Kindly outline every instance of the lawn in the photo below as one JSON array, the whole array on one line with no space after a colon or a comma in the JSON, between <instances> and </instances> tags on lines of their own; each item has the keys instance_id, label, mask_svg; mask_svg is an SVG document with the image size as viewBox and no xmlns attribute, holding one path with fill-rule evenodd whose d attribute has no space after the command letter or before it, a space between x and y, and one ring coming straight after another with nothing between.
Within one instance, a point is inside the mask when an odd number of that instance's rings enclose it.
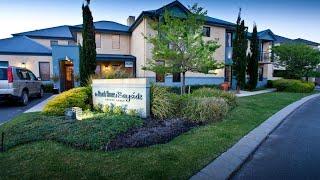
<instances>
[{"instance_id":1,"label":"lawn","mask_svg":"<svg viewBox=\"0 0 320 180\"><path fill-rule=\"evenodd\" d=\"M289 104L309 94L293 93L270 93L255 96L239 98L239 106L232 110L223 122L213 124L196 128L178 137L166 144L159 145L143 148L126 149L112 152L107 152L87 150L79 150L55 141L40 141L22 145L11 148L8 152L0 153L0 179L13 178L19 179L22 177L26 179L42 178L61 179L74 179L78 178L87 179L97 179L101 178L118 179L186 179L197 172L231 146L238 140L273 114ZM17 124L24 121L24 117L21 117L9 123L6 127L11 124ZM4 129L1 126L0 132ZM29 115L25 115L25 117L31 117Z\"/></svg>"}]
</instances>

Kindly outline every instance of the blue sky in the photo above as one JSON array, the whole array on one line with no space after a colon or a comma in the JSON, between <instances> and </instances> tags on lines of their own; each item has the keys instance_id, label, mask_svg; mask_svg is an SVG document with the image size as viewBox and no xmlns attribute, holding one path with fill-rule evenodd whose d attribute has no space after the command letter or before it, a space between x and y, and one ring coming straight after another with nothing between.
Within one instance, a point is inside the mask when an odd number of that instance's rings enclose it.
<instances>
[{"instance_id":1,"label":"blue sky","mask_svg":"<svg viewBox=\"0 0 320 180\"><path fill-rule=\"evenodd\" d=\"M320 0L180 0L185 5L190 5L197 3L208 11L208 15L217 18L233 22L236 20L239 7L243 9L242 13L247 25L251 31L253 22L256 22L259 30L270 28L274 33L291 38L303 38L318 42L320 42ZM0 38L10 37L10 34L31 30L62 25L73 25L81 23L82 19L81 14L81 7L83 0L1 0L0 5ZM126 20L129 15L138 16L142 10L147 10L156 9L163 5L172 2L172 0L91 0L91 7L95 21L102 20L110 20L126 24Z\"/></svg>"}]
</instances>

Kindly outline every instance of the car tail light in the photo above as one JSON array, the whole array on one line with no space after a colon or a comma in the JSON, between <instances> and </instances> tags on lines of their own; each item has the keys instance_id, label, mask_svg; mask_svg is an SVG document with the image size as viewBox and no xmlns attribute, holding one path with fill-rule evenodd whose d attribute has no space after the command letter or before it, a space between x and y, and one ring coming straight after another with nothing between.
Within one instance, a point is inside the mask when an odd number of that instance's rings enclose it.
<instances>
[{"instance_id":1,"label":"car tail light","mask_svg":"<svg viewBox=\"0 0 320 180\"><path fill-rule=\"evenodd\" d=\"M12 83L13 82L13 78L12 67L8 67L7 71L8 83Z\"/></svg>"}]
</instances>

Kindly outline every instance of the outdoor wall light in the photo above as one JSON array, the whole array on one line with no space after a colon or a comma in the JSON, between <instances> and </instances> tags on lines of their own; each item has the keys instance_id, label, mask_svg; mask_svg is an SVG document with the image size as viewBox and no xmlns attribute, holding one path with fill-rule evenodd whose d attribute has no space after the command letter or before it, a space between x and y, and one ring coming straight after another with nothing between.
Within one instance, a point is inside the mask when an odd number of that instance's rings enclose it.
<instances>
[{"instance_id":1,"label":"outdoor wall light","mask_svg":"<svg viewBox=\"0 0 320 180\"><path fill-rule=\"evenodd\" d=\"M26 68L26 63L24 62L22 62L21 65L22 68Z\"/></svg>"}]
</instances>

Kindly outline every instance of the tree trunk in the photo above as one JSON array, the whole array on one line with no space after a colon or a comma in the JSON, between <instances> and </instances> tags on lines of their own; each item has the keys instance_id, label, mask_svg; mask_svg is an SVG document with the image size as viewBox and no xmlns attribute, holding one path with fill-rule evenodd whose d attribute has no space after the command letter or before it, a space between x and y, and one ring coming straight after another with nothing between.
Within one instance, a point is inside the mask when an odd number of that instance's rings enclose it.
<instances>
[{"instance_id":1,"label":"tree trunk","mask_svg":"<svg viewBox=\"0 0 320 180\"><path fill-rule=\"evenodd\" d=\"M186 91L185 86L185 72L183 72L182 75L182 82L181 91L181 95L185 94Z\"/></svg>"}]
</instances>

